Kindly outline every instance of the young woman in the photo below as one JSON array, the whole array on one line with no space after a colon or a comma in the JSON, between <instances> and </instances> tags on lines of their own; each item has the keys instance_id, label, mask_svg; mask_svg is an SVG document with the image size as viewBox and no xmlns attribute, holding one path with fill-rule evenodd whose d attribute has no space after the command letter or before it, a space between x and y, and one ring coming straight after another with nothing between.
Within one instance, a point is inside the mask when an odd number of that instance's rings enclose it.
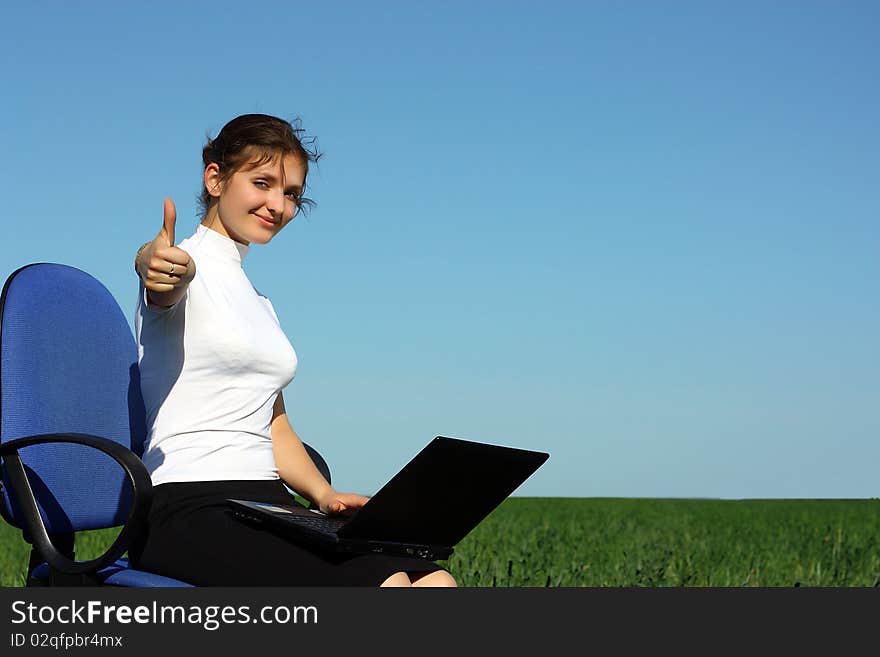
<instances>
[{"instance_id":1,"label":"young woman","mask_svg":"<svg viewBox=\"0 0 880 657\"><path fill-rule=\"evenodd\" d=\"M281 390L294 378L297 356L282 330L270 300L254 289L241 266L251 243L266 244L291 221L300 208L312 202L303 196L309 164L320 156L303 145L301 129L271 115L251 114L234 118L203 148L204 186L201 195L203 218L194 233L175 246L175 207L169 198L165 200L163 226L155 239L139 248L134 261L141 285L135 316L141 385L147 413L148 436L143 459L151 473L155 491L146 534L129 550L134 566L199 585L292 586L348 585L415 586L456 586L452 575L435 563L419 559L373 554L342 556L315 551L230 517L225 500L231 497L278 503L295 503L285 484L329 514L347 514L367 503L368 497L335 490L314 466L287 417Z\"/></svg>"}]
</instances>

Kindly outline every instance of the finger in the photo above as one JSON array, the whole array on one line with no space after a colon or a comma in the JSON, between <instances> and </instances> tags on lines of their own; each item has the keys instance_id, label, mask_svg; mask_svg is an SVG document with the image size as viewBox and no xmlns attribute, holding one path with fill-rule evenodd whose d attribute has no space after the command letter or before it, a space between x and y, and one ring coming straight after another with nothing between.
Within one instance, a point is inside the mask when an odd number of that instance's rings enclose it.
<instances>
[{"instance_id":1,"label":"finger","mask_svg":"<svg viewBox=\"0 0 880 657\"><path fill-rule=\"evenodd\" d=\"M167 267L164 271L163 270L150 268L147 273L147 280L151 282L165 285L174 286L179 285L183 271L180 271L181 268L176 266L176 271L172 274L170 270L171 266L169 263Z\"/></svg>"},{"instance_id":2,"label":"finger","mask_svg":"<svg viewBox=\"0 0 880 657\"><path fill-rule=\"evenodd\" d=\"M185 267L189 266L192 260L191 256L185 250L172 246L166 250L162 249L161 256L168 262Z\"/></svg>"},{"instance_id":3,"label":"finger","mask_svg":"<svg viewBox=\"0 0 880 657\"><path fill-rule=\"evenodd\" d=\"M145 282L145 288L152 291L161 293L168 292L174 289L173 285L161 282L154 281Z\"/></svg>"},{"instance_id":4,"label":"finger","mask_svg":"<svg viewBox=\"0 0 880 657\"><path fill-rule=\"evenodd\" d=\"M182 277L187 275L190 269L187 265L182 265L167 259L160 256L154 256L150 261L150 265L147 271L147 278L152 281L156 281L177 285L180 281Z\"/></svg>"},{"instance_id":5,"label":"finger","mask_svg":"<svg viewBox=\"0 0 880 657\"><path fill-rule=\"evenodd\" d=\"M148 265L148 272L158 275L172 275L178 277L183 276L189 272L193 266L191 258L184 252L177 250L179 253L174 253L173 246L171 254L165 250L159 250L150 259Z\"/></svg>"},{"instance_id":6,"label":"finger","mask_svg":"<svg viewBox=\"0 0 880 657\"><path fill-rule=\"evenodd\" d=\"M153 256L149 262L149 269L159 274L173 274L179 276L186 274L190 269L192 261L190 257L183 251L177 250L172 247L171 251L160 250Z\"/></svg>"},{"instance_id":7,"label":"finger","mask_svg":"<svg viewBox=\"0 0 880 657\"><path fill-rule=\"evenodd\" d=\"M173 202L169 197L164 200L163 215L163 228L160 230L158 238L164 242L163 246L173 246L175 239L176 215L176 209Z\"/></svg>"}]
</instances>

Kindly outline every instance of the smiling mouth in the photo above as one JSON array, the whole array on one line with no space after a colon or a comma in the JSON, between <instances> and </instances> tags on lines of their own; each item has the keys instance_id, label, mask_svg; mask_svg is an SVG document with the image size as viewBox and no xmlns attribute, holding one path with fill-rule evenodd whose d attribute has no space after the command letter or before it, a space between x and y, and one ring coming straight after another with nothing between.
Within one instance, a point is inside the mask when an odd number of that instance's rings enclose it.
<instances>
[{"instance_id":1,"label":"smiling mouth","mask_svg":"<svg viewBox=\"0 0 880 657\"><path fill-rule=\"evenodd\" d=\"M280 222L274 221L273 220L262 216L257 214L254 215L266 223L270 224L274 226L275 225Z\"/></svg>"}]
</instances>

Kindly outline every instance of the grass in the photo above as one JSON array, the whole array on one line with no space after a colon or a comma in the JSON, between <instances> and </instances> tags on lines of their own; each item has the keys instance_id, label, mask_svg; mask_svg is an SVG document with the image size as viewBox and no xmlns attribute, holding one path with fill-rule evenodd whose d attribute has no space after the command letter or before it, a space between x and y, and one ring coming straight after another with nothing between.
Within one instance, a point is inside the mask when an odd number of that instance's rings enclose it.
<instances>
[{"instance_id":1,"label":"grass","mask_svg":"<svg viewBox=\"0 0 880 657\"><path fill-rule=\"evenodd\" d=\"M752 586L880 586L880 500L719 500L612 498L508 498L455 548L455 553L443 563L463 586L712 586L729 587ZM29 549L15 528L0 524L0 586L22 586ZM77 559L94 558L113 541L119 529L80 532L77 537Z\"/></svg>"}]
</instances>

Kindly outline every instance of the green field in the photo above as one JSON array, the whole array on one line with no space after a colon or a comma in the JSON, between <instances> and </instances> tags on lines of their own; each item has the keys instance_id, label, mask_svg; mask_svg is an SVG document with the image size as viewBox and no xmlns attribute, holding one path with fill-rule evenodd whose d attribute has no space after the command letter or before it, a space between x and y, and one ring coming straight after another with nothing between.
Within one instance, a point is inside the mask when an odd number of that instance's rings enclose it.
<instances>
[{"instance_id":1,"label":"green field","mask_svg":"<svg viewBox=\"0 0 880 657\"><path fill-rule=\"evenodd\" d=\"M739 500L575 498L513 498L509 498L457 546L454 556L444 562L462 586L848 586L880 586L880 500ZM15 529L0 523L0 585L23 586L28 549ZM92 558L111 542L118 530L83 532L77 539L77 558Z\"/></svg>"}]
</instances>

